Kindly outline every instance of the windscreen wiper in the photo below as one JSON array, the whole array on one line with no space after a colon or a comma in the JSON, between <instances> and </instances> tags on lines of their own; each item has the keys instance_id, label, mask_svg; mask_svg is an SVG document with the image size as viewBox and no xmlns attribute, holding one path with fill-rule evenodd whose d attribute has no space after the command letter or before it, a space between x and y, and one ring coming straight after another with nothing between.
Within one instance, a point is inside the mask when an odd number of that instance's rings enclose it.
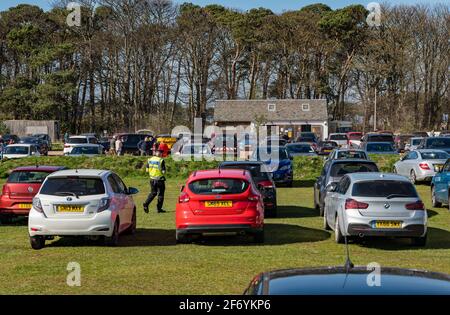
<instances>
[{"instance_id":1,"label":"windscreen wiper","mask_svg":"<svg viewBox=\"0 0 450 315\"><path fill-rule=\"evenodd\" d=\"M407 195L401 194L392 194L390 195L389 195L385 198L388 199L407 197L405 198L410 197L412 197Z\"/></svg>"},{"instance_id":2,"label":"windscreen wiper","mask_svg":"<svg viewBox=\"0 0 450 315\"><path fill-rule=\"evenodd\" d=\"M78 194L77 194L73 192L58 192L56 193L55 194L55 195L62 196L73 196L77 198L78 200L79 198Z\"/></svg>"}]
</instances>

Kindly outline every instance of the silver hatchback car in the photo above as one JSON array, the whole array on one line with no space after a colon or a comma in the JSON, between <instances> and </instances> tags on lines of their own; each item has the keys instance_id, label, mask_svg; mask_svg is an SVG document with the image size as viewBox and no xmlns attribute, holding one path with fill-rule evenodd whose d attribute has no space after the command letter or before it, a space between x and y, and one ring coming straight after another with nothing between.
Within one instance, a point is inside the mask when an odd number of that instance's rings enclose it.
<instances>
[{"instance_id":1,"label":"silver hatchback car","mask_svg":"<svg viewBox=\"0 0 450 315\"><path fill-rule=\"evenodd\" d=\"M413 244L419 246L425 246L427 237L427 214L424 204L420 199L414 185L406 178L400 175L380 173L353 173L345 175L338 183L333 183L327 186L328 193L325 198L324 217L324 228L328 230L333 229L335 234L336 243L343 243L346 237L357 236L361 237L368 236L411 238Z\"/></svg>"}]
</instances>

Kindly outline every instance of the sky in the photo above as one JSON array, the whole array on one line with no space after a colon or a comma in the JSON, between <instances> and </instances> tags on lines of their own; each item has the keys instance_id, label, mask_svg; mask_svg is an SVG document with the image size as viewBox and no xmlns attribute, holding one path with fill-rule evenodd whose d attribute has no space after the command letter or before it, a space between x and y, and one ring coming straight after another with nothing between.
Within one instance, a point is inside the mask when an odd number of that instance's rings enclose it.
<instances>
[{"instance_id":1,"label":"sky","mask_svg":"<svg viewBox=\"0 0 450 315\"><path fill-rule=\"evenodd\" d=\"M209 4L220 4L224 6L243 10L247 10L252 8L263 7L270 9L276 13L280 13L284 11L299 9L304 6L309 4L321 2L328 5L334 9L344 7L351 4L361 4L366 5L371 2L375 2L378 0L296 0L174 0L178 3L189 2L203 6ZM24 3L37 5L41 7L45 10L49 10L51 7L52 0L0 0L0 11L6 10L11 7ZM422 3L427 4L440 3L444 3L449 0L391 0L386 2L390 4L405 4ZM377 1L384 2L380 0Z\"/></svg>"}]
</instances>

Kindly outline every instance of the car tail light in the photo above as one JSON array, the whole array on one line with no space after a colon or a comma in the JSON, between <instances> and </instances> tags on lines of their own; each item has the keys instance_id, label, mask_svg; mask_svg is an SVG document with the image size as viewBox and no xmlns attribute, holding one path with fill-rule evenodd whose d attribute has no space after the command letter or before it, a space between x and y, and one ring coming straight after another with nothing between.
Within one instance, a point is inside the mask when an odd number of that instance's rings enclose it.
<instances>
[{"instance_id":1,"label":"car tail light","mask_svg":"<svg viewBox=\"0 0 450 315\"><path fill-rule=\"evenodd\" d=\"M183 192L179 197L178 202L181 203L186 203L190 201L190 199L189 195L185 192Z\"/></svg>"},{"instance_id":2,"label":"car tail light","mask_svg":"<svg viewBox=\"0 0 450 315\"><path fill-rule=\"evenodd\" d=\"M408 210L425 210L425 206L421 200L418 201L413 203L406 204L405 207Z\"/></svg>"},{"instance_id":3,"label":"car tail light","mask_svg":"<svg viewBox=\"0 0 450 315\"><path fill-rule=\"evenodd\" d=\"M97 212L102 212L108 209L109 208L111 203L111 199L109 198L104 198L100 200L99 206Z\"/></svg>"},{"instance_id":4,"label":"car tail light","mask_svg":"<svg viewBox=\"0 0 450 315\"><path fill-rule=\"evenodd\" d=\"M10 197L11 191L8 185L4 185L2 191L2 195L4 195L8 197Z\"/></svg>"},{"instance_id":5,"label":"car tail light","mask_svg":"<svg viewBox=\"0 0 450 315\"><path fill-rule=\"evenodd\" d=\"M67 144L66 145L65 143L64 148L69 148L71 146Z\"/></svg>"},{"instance_id":6,"label":"car tail light","mask_svg":"<svg viewBox=\"0 0 450 315\"><path fill-rule=\"evenodd\" d=\"M33 198L32 204L34 209L38 212L43 213L43 209L40 199L35 197L36 198Z\"/></svg>"},{"instance_id":7,"label":"car tail light","mask_svg":"<svg viewBox=\"0 0 450 315\"><path fill-rule=\"evenodd\" d=\"M420 163L419 166L421 169L426 170L430 170L430 168L428 164L426 163Z\"/></svg>"},{"instance_id":8,"label":"car tail light","mask_svg":"<svg viewBox=\"0 0 450 315\"><path fill-rule=\"evenodd\" d=\"M345 203L345 209L367 209L369 205L366 203L360 202L353 199L347 199Z\"/></svg>"},{"instance_id":9,"label":"car tail light","mask_svg":"<svg viewBox=\"0 0 450 315\"><path fill-rule=\"evenodd\" d=\"M261 198L257 195L252 195L248 197L248 200L251 201L259 201L260 199Z\"/></svg>"}]
</instances>

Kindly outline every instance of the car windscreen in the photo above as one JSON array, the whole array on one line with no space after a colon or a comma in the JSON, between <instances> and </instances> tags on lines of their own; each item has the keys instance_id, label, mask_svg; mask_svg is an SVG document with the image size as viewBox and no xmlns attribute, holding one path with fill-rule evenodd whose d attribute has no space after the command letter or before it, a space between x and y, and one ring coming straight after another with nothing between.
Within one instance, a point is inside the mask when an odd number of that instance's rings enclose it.
<instances>
[{"instance_id":1,"label":"car windscreen","mask_svg":"<svg viewBox=\"0 0 450 315\"><path fill-rule=\"evenodd\" d=\"M291 154L292 153L314 153L314 151L311 147L310 145L290 145L286 147L287 151Z\"/></svg>"},{"instance_id":2,"label":"car windscreen","mask_svg":"<svg viewBox=\"0 0 450 315\"><path fill-rule=\"evenodd\" d=\"M284 160L288 159L288 154L286 150L287 149L282 148L276 149L277 148L273 149L270 147L266 147L268 148L259 149L254 152L253 157L254 159L256 156L256 160L260 161L267 161L272 159L277 160Z\"/></svg>"},{"instance_id":3,"label":"car windscreen","mask_svg":"<svg viewBox=\"0 0 450 315\"><path fill-rule=\"evenodd\" d=\"M441 138L427 139L426 144L428 149L429 148L450 148L450 138L447 138L443 137Z\"/></svg>"},{"instance_id":4,"label":"car windscreen","mask_svg":"<svg viewBox=\"0 0 450 315\"><path fill-rule=\"evenodd\" d=\"M81 144L88 143L88 142L87 138L69 138L67 141L68 144Z\"/></svg>"},{"instance_id":5,"label":"car windscreen","mask_svg":"<svg viewBox=\"0 0 450 315\"><path fill-rule=\"evenodd\" d=\"M41 188L40 194L46 195L67 196L73 195L75 196L79 196L100 195L105 193L105 188L102 179L93 177L86 177L71 176L67 177L56 177L48 178Z\"/></svg>"},{"instance_id":6,"label":"car windscreen","mask_svg":"<svg viewBox=\"0 0 450 315\"><path fill-rule=\"evenodd\" d=\"M348 139L346 135L341 135L337 134L335 135L330 135L330 140L336 140L341 141L346 140Z\"/></svg>"},{"instance_id":7,"label":"car windscreen","mask_svg":"<svg viewBox=\"0 0 450 315\"><path fill-rule=\"evenodd\" d=\"M11 147L9 146L5 148L4 153L4 154L11 155L28 155L29 153L29 147L25 146L17 146Z\"/></svg>"},{"instance_id":8,"label":"car windscreen","mask_svg":"<svg viewBox=\"0 0 450 315\"><path fill-rule=\"evenodd\" d=\"M97 147L87 147L81 146L79 147L74 147L70 153L70 155L86 155L99 154L99 148Z\"/></svg>"},{"instance_id":9,"label":"car windscreen","mask_svg":"<svg viewBox=\"0 0 450 315\"><path fill-rule=\"evenodd\" d=\"M143 135L124 135L126 136L122 136L123 140L125 145L132 146L137 146L138 143L146 137Z\"/></svg>"},{"instance_id":10,"label":"car windscreen","mask_svg":"<svg viewBox=\"0 0 450 315\"><path fill-rule=\"evenodd\" d=\"M333 177L340 177L345 175L346 174L350 173L369 172L378 172L378 168L375 163L352 162L347 162L349 163L336 163L331 167L330 176Z\"/></svg>"},{"instance_id":11,"label":"car windscreen","mask_svg":"<svg viewBox=\"0 0 450 315\"><path fill-rule=\"evenodd\" d=\"M38 139L34 137L25 137L20 139L20 143L31 144L35 144L39 143L39 139Z\"/></svg>"},{"instance_id":12,"label":"car windscreen","mask_svg":"<svg viewBox=\"0 0 450 315\"><path fill-rule=\"evenodd\" d=\"M419 145L422 139L412 139L411 141L412 145Z\"/></svg>"},{"instance_id":13,"label":"car windscreen","mask_svg":"<svg viewBox=\"0 0 450 315\"><path fill-rule=\"evenodd\" d=\"M361 151L339 151L337 154L337 158L340 159L367 159L367 156L365 152Z\"/></svg>"},{"instance_id":14,"label":"car windscreen","mask_svg":"<svg viewBox=\"0 0 450 315\"><path fill-rule=\"evenodd\" d=\"M249 171L251 174L253 179L257 182L265 180L270 180L270 173L267 172L264 165L252 164L226 164L221 166L221 168L226 169L240 169Z\"/></svg>"},{"instance_id":15,"label":"car windscreen","mask_svg":"<svg viewBox=\"0 0 450 315\"><path fill-rule=\"evenodd\" d=\"M372 180L370 181L358 182L353 185L352 195L358 197L381 197L396 196L408 198L418 198L417 193L412 183L404 181L388 180Z\"/></svg>"},{"instance_id":16,"label":"car windscreen","mask_svg":"<svg viewBox=\"0 0 450 315\"><path fill-rule=\"evenodd\" d=\"M333 148L338 146L336 142L332 141L323 141L325 142L320 142L319 145L321 147L333 147Z\"/></svg>"},{"instance_id":17,"label":"car windscreen","mask_svg":"<svg viewBox=\"0 0 450 315\"><path fill-rule=\"evenodd\" d=\"M49 174L48 172L36 171L13 171L9 176L7 182L10 183L42 183Z\"/></svg>"},{"instance_id":18,"label":"car windscreen","mask_svg":"<svg viewBox=\"0 0 450 315\"><path fill-rule=\"evenodd\" d=\"M394 142L393 136L391 135L370 135L368 139L369 139L370 142Z\"/></svg>"},{"instance_id":19,"label":"car windscreen","mask_svg":"<svg viewBox=\"0 0 450 315\"><path fill-rule=\"evenodd\" d=\"M433 151L429 151L431 152L423 152L421 153L422 159L427 160L441 159L444 160L448 159L450 156L445 152Z\"/></svg>"},{"instance_id":20,"label":"car windscreen","mask_svg":"<svg viewBox=\"0 0 450 315\"><path fill-rule=\"evenodd\" d=\"M199 180L191 182L188 186L191 191L195 194L201 195L234 194L239 194L244 192L248 189L249 185L247 181L240 179L216 178L207 179Z\"/></svg>"},{"instance_id":21,"label":"car windscreen","mask_svg":"<svg viewBox=\"0 0 450 315\"><path fill-rule=\"evenodd\" d=\"M395 151L394 148L391 143L368 143L366 149L369 152L391 152Z\"/></svg>"}]
</instances>

